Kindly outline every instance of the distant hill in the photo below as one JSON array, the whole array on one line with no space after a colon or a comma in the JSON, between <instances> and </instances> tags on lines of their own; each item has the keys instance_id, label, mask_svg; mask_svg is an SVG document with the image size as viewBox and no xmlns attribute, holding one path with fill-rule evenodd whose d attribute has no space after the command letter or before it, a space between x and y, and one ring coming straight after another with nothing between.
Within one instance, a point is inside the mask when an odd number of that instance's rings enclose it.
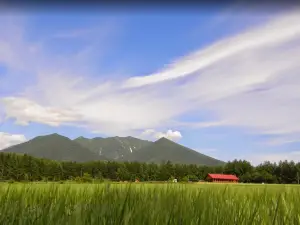
<instances>
[{"instance_id":1,"label":"distant hill","mask_svg":"<svg viewBox=\"0 0 300 225\"><path fill-rule=\"evenodd\" d=\"M224 162L205 155L188 148L164 138L161 138L153 143L153 144L141 149L133 156L135 161L144 162L149 162L160 163L168 160L174 163L191 164L199 164L215 166L216 165L220 165L224 164Z\"/></svg>"},{"instance_id":2,"label":"distant hill","mask_svg":"<svg viewBox=\"0 0 300 225\"><path fill-rule=\"evenodd\" d=\"M100 156L104 156L107 158L114 160L126 160L130 157L128 156L131 155L138 151L138 150L151 144L153 143L145 140L141 140L133 137L128 136L130 137L117 137L101 138L97 138L89 139L82 137L80 137L74 140L74 141L78 143L82 146L90 150Z\"/></svg>"},{"instance_id":3,"label":"distant hill","mask_svg":"<svg viewBox=\"0 0 300 225\"><path fill-rule=\"evenodd\" d=\"M224 164L224 162L205 155L188 148L164 138L162 138L154 142L139 139L132 137L118 137L100 138L100 137L91 139L80 137L73 140L57 134L51 134L53 135L39 136L27 142L16 145L3 150L3 152L11 152L31 155L37 157L63 161L73 161L82 162L99 160L131 161L160 163L164 161L170 161L174 163L187 164L193 164L214 166Z\"/></svg>"},{"instance_id":4,"label":"distant hill","mask_svg":"<svg viewBox=\"0 0 300 225\"><path fill-rule=\"evenodd\" d=\"M95 160L105 159L104 157L100 157L96 154L83 147L79 144L66 137L56 134L51 134L53 135L40 136L33 139L27 142L16 145L3 150L1 152L8 152L21 153L31 155L37 157L55 160L62 161L72 161L83 162Z\"/></svg>"}]
</instances>

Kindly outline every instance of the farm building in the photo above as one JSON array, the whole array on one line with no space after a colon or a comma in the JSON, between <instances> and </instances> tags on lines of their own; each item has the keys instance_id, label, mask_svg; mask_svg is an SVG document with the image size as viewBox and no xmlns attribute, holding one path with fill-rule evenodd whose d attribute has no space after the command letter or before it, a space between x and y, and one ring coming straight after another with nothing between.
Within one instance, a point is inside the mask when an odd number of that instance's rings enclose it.
<instances>
[{"instance_id":1,"label":"farm building","mask_svg":"<svg viewBox=\"0 0 300 225\"><path fill-rule=\"evenodd\" d=\"M230 182L237 183L239 179L237 176L228 174L208 174L206 178L207 181L212 182Z\"/></svg>"}]
</instances>

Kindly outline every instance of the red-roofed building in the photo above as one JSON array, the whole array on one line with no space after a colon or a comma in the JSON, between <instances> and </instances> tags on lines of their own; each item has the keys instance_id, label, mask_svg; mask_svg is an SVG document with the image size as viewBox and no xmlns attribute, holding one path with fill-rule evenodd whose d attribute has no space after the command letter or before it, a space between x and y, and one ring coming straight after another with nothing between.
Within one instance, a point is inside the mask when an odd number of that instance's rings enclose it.
<instances>
[{"instance_id":1,"label":"red-roofed building","mask_svg":"<svg viewBox=\"0 0 300 225\"><path fill-rule=\"evenodd\" d=\"M208 174L206 178L207 181L212 182L230 182L237 183L239 179L237 176L228 174Z\"/></svg>"}]
</instances>

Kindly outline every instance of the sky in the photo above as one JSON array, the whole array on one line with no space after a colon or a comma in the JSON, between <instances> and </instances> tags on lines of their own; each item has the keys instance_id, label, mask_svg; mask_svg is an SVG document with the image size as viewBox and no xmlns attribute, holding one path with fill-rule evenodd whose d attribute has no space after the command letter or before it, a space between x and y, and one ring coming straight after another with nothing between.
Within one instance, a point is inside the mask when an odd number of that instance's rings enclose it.
<instances>
[{"instance_id":1,"label":"sky","mask_svg":"<svg viewBox=\"0 0 300 225\"><path fill-rule=\"evenodd\" d=\"M108 9L91 10L87 7L81 10L47 10L42 8L17 10L9 8L0 14L0 149L29 140L37 136L58 133L72 139L81 136L87 137L132 136L153 141L165 137L200 152L222 160L244 159L256 164L266 161L292 160L300 162L300 7L268 7L264 8L248 7L236 4L215 4L192 9L180 8L148 10L142 8L118 10Z\"/></svg>"}]
</instances>

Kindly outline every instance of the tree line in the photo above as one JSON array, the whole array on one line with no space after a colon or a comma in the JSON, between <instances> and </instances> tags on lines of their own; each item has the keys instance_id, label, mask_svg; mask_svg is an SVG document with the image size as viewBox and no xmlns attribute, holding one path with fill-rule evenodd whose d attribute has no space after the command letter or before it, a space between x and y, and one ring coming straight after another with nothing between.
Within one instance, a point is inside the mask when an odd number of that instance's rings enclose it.
<instances>
[{"instance_id":1,"label":"tree line","mask_svg":"<svg viewBox=\"0 0 300 225\"><path fill-rule=\"evenodd\" d=\"M5 181L60 181L73 180L86 181L92 180L131 181L167 181L175 178L179 181L195 181L204 180L208 173L215 173L234 174L238 176L241 182L250 183L280 183L284 184L295 183L299 183L299 179L300 163L296 163L292 161L281 161L278 163L265 162L257 166L252 166L250 162L243 160L234 160L222 166L209 166L195 165L173 164L169 161L159 164L151 163L129 162L103 161L95 161L83 163L71 162L64 161L64 162L50 160L33 157L25 154L23 155L12 153L0 153L0 180Z\"/></svg>"}]
</instances>

